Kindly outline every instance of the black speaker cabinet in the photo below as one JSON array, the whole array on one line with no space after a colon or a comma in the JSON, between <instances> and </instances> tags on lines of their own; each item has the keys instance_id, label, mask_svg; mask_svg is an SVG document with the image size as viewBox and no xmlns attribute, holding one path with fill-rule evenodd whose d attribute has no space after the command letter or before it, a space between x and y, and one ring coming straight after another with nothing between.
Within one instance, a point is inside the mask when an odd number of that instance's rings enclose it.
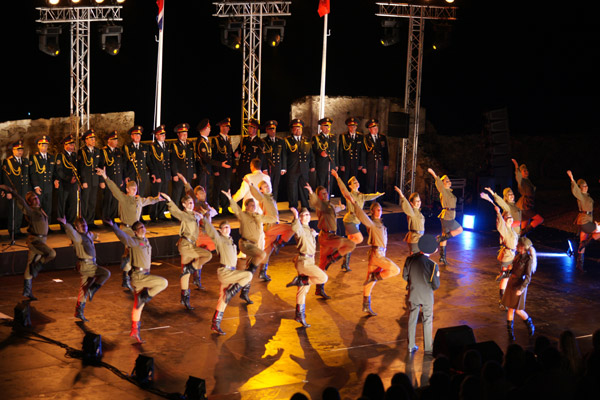
<instances>
[{"instance_id":1,"label":"black speaker cabinet","mask_svg":"<svg viewBox=\"0 0 600 400\"><path fill-rule=\"evenodd\" d=\"M409 127L410 115L406 113L400 112L390 112L388 115L388 125L387 136L395 138L409 138Z\"/></svg>"},{"instance_id":2,"label":"black speaker cabinet","mask_svg":"<svg viewBox=\"0 0 600 400\"><path fill-rule=\"evenodd\" d=\"M472 329L466 325L457 326L438 329L435 335L433 346L433 356L436 357L441 354L447 356L455 367L460 367L460 357L465 347L476 343L475 337Z\"/></svg>"}]
</instances>

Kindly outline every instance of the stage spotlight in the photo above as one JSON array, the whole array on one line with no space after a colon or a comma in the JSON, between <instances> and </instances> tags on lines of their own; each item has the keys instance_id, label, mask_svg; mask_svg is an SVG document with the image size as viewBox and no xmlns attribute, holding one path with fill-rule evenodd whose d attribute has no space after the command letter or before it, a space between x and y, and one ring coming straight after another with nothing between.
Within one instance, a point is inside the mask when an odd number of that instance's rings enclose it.
<instances>
[{"instance_id":1,"label":"stage spotlight","mask_svg":"<svg viewBox=\"0 0 600 400\"><path fill-rule=\"evenodd\" d=\"M82 2L81 1L81 0L70 0L70 3L73 5L77 5Z\"/></svg>"},{"instance_id":2,"label":"stage spotlight","mask_svg":"<svg viewBox=\"0 0 600 400\"><path fill-rule=\"evenodd\" d=\"M154 380L154 362L153 358L141 355L139 355L135 362L135 366L131 374L131 376L135 378L139 384L151 384Z\"/></svg>"},{"instance_id":3,"label":"stage spotlight","mask_svg":"<svg viewBox=\"0 0 600 400\"><path fill-rule=\"evenodd\" d=\"M469 215L465 214L464 216L463 214L463 225L462 223L463 228L468 229L474 229L475 221L475 216L473 215Z\"/></svg>"},{"instance_id":4,"label":"stage spotlight","mask_svg":"<svg viewBox=\"0 0 600 400\"><path fill-rule=\"evenodd\" d=\"M55 6L59 4L60 0L48 0L45 2L49 5L47 6Z\"/></svg>"},{"instance_id":5,"label":"stage spotlight","mask_svg":"<svg viewBox=\"0 0 600 400\"><path fill-rule=\"evenodd\" d=\"M88 331L84 337L82 345L83 357L83 361L89 364L96 363L100 361L103 355L102 348L101 335L97 335Z\"/></svg>"},{"instance_id":6,"label":"stage spotlight","mask_svg":"<svg viewBox=\"0 0 600 400\"><path fill-rule=\"evenodd\" d=\"M186 390L185 388L184 398L188 400L203 400L207 399L206 394L206 387L205 380L191 376L190 375L186 385Z\"/></svg>"},{"instance_id":7,"label":"stage spotlight","mask_svg":"<svg viewBox=\"0 0 600 400\"><path fill-rule=\"evenodd\" d=\"M46 26L46 25L36 29L39 36L39 50L48 55L53 56L58 56L60 52L59 37L62 32L62 28L59 26Z\"/></svg>"},{"instance_id":8,"label":"stage spotlight","mask_svg":"<svg viewBox=\"0 0 600 400\"><path fill-rule=\"evenodd\" d=\"M229 20L223 25L221 25L221 43L226 46L234 50L240 50L242 46L242 21Z\"/></svg>"},{"instance_id":9,"label":"stage spotlight","mask_svg":"<svg viewBox=\"0 0 600 400\"><path fill-rule=\"evenodd\" d=\"M104 3L104 0L95 0L93 1L97 4L101 4Z\"/></svg>"},{"instance_id":10,"label":"stage spotlight","mask_svg":"<svg viewBox=\"0 0 600 400\"><path fill-rule=\"evenodd\" d=\"M263 29L263 33L264 41L272 47L276 47L283 41L284 35L284 30L286 22L284 19L273 18L264 25Z\"/></svg>"},{"instance_id":11,"label":"stage spotlight","mask_svg":"<svg viewBox=\"0 0 600 400\"><path fill-rule=\"evenodd\" d=\"M395 44L399 42L400 36L399 22L394 18L386 19L382 20L381 25L383 29L383 33L380 42L383 46L390 46Z\"/></svg>"},{"instance_id":12,"label":"stage spotlight","mask_svg":"<svg viewBox=\"0 0 600 400\"><path fill-rule=\"evenodd\" d=\"M121 36L123 32L123 27L118 25L105 25L100 27L101 39L101 48L107 53L111 55L116 55L119 53L121 45Z\"/></svg>"}]
</instances>

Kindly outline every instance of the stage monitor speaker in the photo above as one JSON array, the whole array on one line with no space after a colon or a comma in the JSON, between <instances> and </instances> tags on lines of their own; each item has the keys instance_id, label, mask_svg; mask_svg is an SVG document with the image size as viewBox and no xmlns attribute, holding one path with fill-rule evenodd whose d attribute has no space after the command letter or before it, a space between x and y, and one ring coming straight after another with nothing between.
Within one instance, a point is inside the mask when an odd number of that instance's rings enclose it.
<instances>
[{"instance_id":1,"label":"stage monitor speaker","mask_svg":"<svg viewBox=\"0 0 600 400\"><path fill-rule=\"evenodd\" d=\"M444 354L451 362L454 367L459 369L461 362L460 357L465 347L476 343L475 337L472 329L466 325L457 326L438 329L435 336L433 346L433 356L436 357L441 354Z\"/></svg>"},{"instance_id":2,"label":"stage monitor speaker","mask_svg":"<svg viewBox=\"0 0 600 400\"><path fill-rule=\"evenodd\" d=\"M406 113L400 112L388 112L388 127L387 136L395 138L409 138L409 127L410 115Z\"/></svg>"},{"instance_id":3,"label":"stage monitor speaker","mask_svg":"<svg viewBox=\"0 0 600 400\"><path fill-rule=\"evenodd\" d=\"M22 327L27 327L31 326L30 305L28 301L23 301L15 306L14 311L14 321L13 328Z\"/></svg>"},{"instance_id":4,"label":"stage monitor speaker","mask_svg":"<svg viewBox=\"0 0 600 400\"><path fill-rule=\"evenodd\" d=\"M89 363L95 363L101 360L103 355L102 346L101 336L88 331L84 337L82 345L83 357L84 362Z\"/></svg>"},{"instance_id":5,"label":"stage monitor speaker","mask_svg":"<svg viewBox=\"0 0 600 400\"><path fill-rule=\"evenodd\" d=\"M133 370L131 375L141 384L151 384L154 380L154 362L153 358L141 355L139 355L135 362L135 366Z\"/></svg>"},{"instance_id":6,"label":"stage monitor speaker","mask_svg":"<svg viewBox=\"0 0 600 400\"><path fill-rule=\"evenodd\" d=\"M502 365L503 361L504 353L495 341L486 341L472 344L466 346L465 351L472 349L478 350L481 355L482 365L491 360L495 361Z\"/></svg>"},{"instance_id":7,"label":"stage monitor speaker","mask_svg":"<svg viewBox=\"0 0 600 400\"><path fill-rule=\"evenodd\" d=\"M189 378L186 384L186 387L184 395L185 399L190 400L207 400L206 393L206 387L205 380L193 376L189 376Z\"/></svg>"}]
</instances>

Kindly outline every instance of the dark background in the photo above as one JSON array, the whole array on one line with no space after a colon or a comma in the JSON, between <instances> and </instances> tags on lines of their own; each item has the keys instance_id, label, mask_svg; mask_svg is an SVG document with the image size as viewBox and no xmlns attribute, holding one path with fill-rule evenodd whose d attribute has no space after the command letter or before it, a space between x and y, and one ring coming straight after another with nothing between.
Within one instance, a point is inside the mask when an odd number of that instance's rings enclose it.
<instances>
[{"instance_id":1,"label":"dark background","mask_svg":"<svg viewBox=\"0 0 600 400\"><path fill-rule=\"evenodd\" d=\"M427 22L423 68L422 104L427 110L427 117L440 135L461 135L477 133L482 129L482 111L508 106L512 135L592 134L595 129L596 90L598 86L596 53L599 47L598 25L582 4L565 9L550 2L538 8L515 1L494 2L471 0L457 0L458 20L450 23L452 30L445 46L434 52L430 47L438 38L432 21ZM242 55L220 44L218 26L220 19L212 16L216 7L208 0L180 1L166 0L162 121L170 128L183 121L193 125L206 116L214 122L228 116L232 118L234 133L240 127ZM327 95L403 97L405 78L407 24L404 18L400 44L388 47L380 46L381 26L374 1L353 1L331 0L327 69ZM2 27L4 86L0 121L68 116L69 110L69 44L68 25L64 26L59 57L49 57L37 49L36 6L44 6L44 1L21 0L7 4L7 17ZM101 51L97 30L101 23L92 23L91 64L91 113L135 111L136 121L149 131L153 122L156 67L157 8L154 0L127 0L122 11L124 30L122 47L119 56L110 56ZM301 96L319 94L323 24L317 13L318 0L293 0L282 44L278 48L263 47L262 92L262 120L276 118L285 125L289 117L290 103Z\"/></svg>"}]
</instances>

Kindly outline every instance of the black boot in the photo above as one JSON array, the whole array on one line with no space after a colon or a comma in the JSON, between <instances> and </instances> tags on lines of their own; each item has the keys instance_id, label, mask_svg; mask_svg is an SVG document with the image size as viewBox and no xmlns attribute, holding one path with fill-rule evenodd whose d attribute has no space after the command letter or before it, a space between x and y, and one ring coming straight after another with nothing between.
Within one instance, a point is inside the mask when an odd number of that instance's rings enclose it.
<instances>
[{"instance_id":1,"label":"black boot","mask_svg":"<svg viewBox=\"0 0 600 400\"><path fill-rule=\"evenodd\" d=\"M86 296L87 296L89 301L92 301L93 297L98 290L99 290L102 285L101 285L97 283L92 283L94 284L89 285L86 291Z\"/></svg>"},{"instance_id":2,"label":"black boot","mask_svg":"<svg viewBox=\"0 0 600 400\"><path fill-rule=\"evenodd\" d=\"M531 337L534 335L535 331L535 327L530 316L525 320L523 320L525 324L527 327L530 338Z\"/></svg>"},{"instance_id":3,"label":"black boot","mask_svg":"<svg viewBox=\"0 0 600 400\"><path fill-rule=\"evenodd\" d=\"M509 339L509 341L515 341L514 330L514 320L507 320L507 331Z\"/></svg>"},{"instance_id":4,"label":"black boot","mask_svg":"<svg viewBox=\"0 0 600 400\"><path fill-rule=\"evenodd\" d=\"M130 337L134 337L139 344L146 343L142 339L140 335L141 323L141 321L132 321L132 325L130 335Z\"/></svg>"},{"instance_id":5,"label":"black boot","mask_svg":"<svg viewBox=\"0 0 600 400\"><path fill-rule=\"evenodd\" d=\"M85 303L83 303L77 302L74 316L77 318L81 319L83 322L87 322L89 321L84 315L84 311Z\"/></svg>"},{"instance_id":6,"label":"black boot","mask_svg":"<svg viewBox=\"0 0 600 400\"><path fill-rule=\"evenodd\" d=\"M264 264L261 269L260 273L259 274L259 278L266 282L267 282L271 281L271 277L267 274L268 266L268 264Z\"/></svg>"},{"instance_id":7,"label":"black boot","mask_svg":"<svg viewBox=\"0 0 600 400\"><path fill-rule=\"evenodd\" d=\"M148 303L152 298L153 297L149 296L148 292L145 288L139 293L137 295L137 300L136 309L137 309L141 308L144 304Z\"/></svg>"},{"instance_id":8,"label":"black boot","mask_svg":"<svg viewBox=\"0 0 600 400\"><path fill-rule=\"evenodd\" d=\"M335 263L337 261L342 258L342 257L338 251L336 249L333 253L328 256L327 257L327 263L325 266L324 270L327 271L331 264Z\"/></svg>"},{"instance_id":9,"label":"black boot","mask_svg":"<svg viewBox=\"0 0 600 400\"><path fill-rule=\"evenodd\" d=\"M377 314L371 308L371 297L369 296L363 296L363 307L362 311L370 315L371 316L376 316Z\"/></svg>"},{"instance_id":10,"label":"black boot","mask_svg":"<svg viewBox=\"0 0 600 400\"><path fill-rule=\"evenodd\" d=\"M326 300L331 298L331 297L327 295L324 289L324 284L317 284L316 287L315 295L320 296L324 299Z\"/></svg>"},{"instance_id":11,"label":"black boot","mask_svg":"<svg viewBox=\"0 0 600 400\"><path fill-rule=\"evenodd\" d=\"M297 286L304 286L309 285L309 277L305 275L298 275L294 277L294 278L291 282L286 285L286 287Z\"/></svg>"},{"instance_id":12,"label":"black boot","mask_svg":"<svg viewBox=\"0 0 600 400\"><path fill-rule=\"evenodd\" d=\"M499 289L499 309L502 311L507 311L508 309L507 307L503 305L502 301L505 290L503 289Z\"/></svg>"},{"instance_id":13,"label":"black boot","mask_svg":"<svg viewBox=\"0 0 600 400\"><path fill-rule=\"evenodd\" d=\"M439 261L440 265L447 266L448 266L448 264L446 258L446 246L440 246L440 254Z\"/></svg>"},{"instance_id":14,"label":"black boot","mask_svg":"<svg viewBox=\"0 0 600 400\"><path fill-rule=\"evenodd\" d=\"M241 288L240 294L240 298L245 301L246 301L247 304L253 304L253 302L249 297L250 283Z\"/></svg>"},{"instance_id":15,"label":"black boot","mask_svg":"<svg viewBox=\"0 0 600 400\"><path fill-rule=\"evenodd\" d=\"M41 270L43 266L43 265L40 260L41 260L42 256L38 254L36 254L33 259L30 265L30 273L34 279L35 278L36 278L38 274Z\"/></svg>"},{"instance_id":16,"label":"black boot","mask_svg":"<svg viewBox=\"0 0 600 400\"><path fill-rule=\"evenodd\" d=\"M258 266L251 263L248 263L248 265L246 269L246 271L250 271L254 276L254 274L258 268Z\"/></svg>"},{"instance_id":17,"label":"black boot","mask_svg":"<svg viewBox=\"0 0 600 400\"><path fill-rule=\"evenodd\" d=\"M452 238L452 235L449 233L444 233L436 237L436 239L438 243L442 242L446 242L448 239Z\"/></svg>"},{"instance_id":18,"label":"black boot","mask_svg":"<svg viewBox=\"0 0 600 400\"><path fill-rule=\"evenodd\" d=\"M190 289L185 289L187 290L181 290L181 304L184 305L187 310L192 310L195 308L190 305Z\"/></svg>"},{"instance_id":19,"label":"black boot","mask_svg":"<svg viewBox=\"0 0 600 400\"><path fill-rule=\"evenodd\" d=\"M369 274L365 282L364 283L365 285L371 282L375 282L383 279L381 275L382 268L377 268L377 269L370 273Z\"/></svg>"},{"instance_id":20,"label":"black boot","mask_svg":"<svg viewBox=\"0 0 600 400\"><path fill-rule=\"evenodd\" d=\"M39 300L33 295L32 290L32 279L25 279L24 281L24 285L23 296L27 297L31 300L33 301L35 300Z\"/></svg>"},{"instance_id":21,"label":"black boot","mask_svg":"<svg viewBox=\"0 0 600 400\"><path fill-rule=\"evenodd\" d=\"M131 280L129 275L129 271L123 271L122 274L122 284L121 286L128 289L133 292L134 290L132 286L131 285Z\"/></svg>"},{"instance_id":22,"label":"black boot","mask_svg":"<svg viewBox=\"0 0 600 400\"><path fill-rule=\"evenodd\" d=\"M243 288L238 284L240 283L236 283L234 284L230 284L225 290L224 300L227 305L233 297L234 296Z\"/></svg>"},{"instance_id":23,"label":"black boot","mask_svg":"<svg viewBox=\"0 0 600 400\"><path fill-rule=\"evenodd\" d=\"M506 270L502 270L500 274L498 274L495 280L497 282L503 281L502 280L510 277L510 275L511 271L507 269Z\"/></svg>"},{"instance_id":24,"label":"black boot","mask_svg":"<svg viewBox=\"0 0 600 400\"><path fill-rule=\"evenodd\" d=\"M576 270L580 272L585 272L583 265L584 265L584 254L586 253L580 252L582 253L578 252L576 255Z\"/></svg>"},{"instance_id":25,"label":"black boot","mask_svg":"<svg viewBox=\"0 0 600 400\"><path fill-rule=\"evenodd\" d=\"M302 326L306 328L312 326L309 324L307 324L305 317L305 304L297 304L296 307L295 321L299 322Z\"/></svg>"},{"instance_id":26,"label":"black boot","mask_svg":"<svg viewBox=\"0 0 600 400\"><path fill-rule=\"evenodd\" d=\"M187 274L192 274L196 271L191 262L182 266L182 273L180 274L180 278Z\"/></svg>"},{"instance_id":27,"label":"black boot","mask_svg":"<svg viewBox=\"0 0 600 400\"><path fill-rule=\"evenodd\" d=\"M201 273L202 269L194 269L193 275L193 283L197 288L195 289L204 291L206 290L201 283Z\"/></svg>"},{"instance_id":28,"label":"black boot","mask_svg":"<svg viewBox=\"0 0 600 400\"><path fill-rule=\"evenodd\" d=\"M344 259L341 266L341 270L345 272L349 272L353 270L350 269L350 261L351 253L347 253L344 257Z\"/></svg>"},{"instance_id":29,"label":"black boot","mask_svg":"<svg viewBox=\"0 0 600 400\"><path fill-rule=\"evenodd\" d=\"M216 310L213 317L211 326L211 330L216 333L220 335L225 335L226 333L222 330L221 330L220 326L223 316L223 312L219 311Z\"/></svg>"}]
</instances>

